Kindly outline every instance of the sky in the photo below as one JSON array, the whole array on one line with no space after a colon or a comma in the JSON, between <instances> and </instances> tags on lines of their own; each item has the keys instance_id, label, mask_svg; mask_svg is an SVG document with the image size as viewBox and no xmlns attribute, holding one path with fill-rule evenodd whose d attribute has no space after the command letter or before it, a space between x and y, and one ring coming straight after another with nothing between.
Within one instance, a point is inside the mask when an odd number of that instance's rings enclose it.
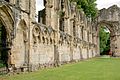
<instances>
[{"instance_id":1,"label":"sky","mask_svg":"<svg viewBox=\"0 0 120 80\"><path fill-rule=\"evenodd\" d=\"M99 10L103 8L107 8L115 4L119 6L120 8L120 0L97 0L96 3L97 3L97 7Z\"/></svg>"},{"instance_id":2,"label":"sky","mask_svg":"<svg viewBox=\"0 0 120 80\"><path fill-rule=\"evenodd\" d=\"M36 0L36 11L40 11L40 10L44 9L43 0Z\"/></svg>"},{"instance_id":3,"label":"sky","mask_svg":"<svg viewBox=\"0 0 120 80\"><path fill-rule=\"evenodd\" d=\"M120 0L97 0L96 3L97 3L97 7L99 10L103 8L107 8L115 4L119 6L120 8ZM36 4L36 11L40 11L40 10L44 9L43 0L35 0L37 1Z\"/></svg>"}]
</instances>

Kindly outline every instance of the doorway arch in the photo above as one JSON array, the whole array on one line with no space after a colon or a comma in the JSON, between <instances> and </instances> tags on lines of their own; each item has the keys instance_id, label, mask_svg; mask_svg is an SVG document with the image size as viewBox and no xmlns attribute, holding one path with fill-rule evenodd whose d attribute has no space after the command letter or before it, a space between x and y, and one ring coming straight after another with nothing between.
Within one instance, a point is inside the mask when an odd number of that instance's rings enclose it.
<instances>
[{"instance_id":1,"label":"doorway arch","mask_svg":"<svg viewBox=\"0 0 120 80\"><path fill-rule=\"evenodd\" d=\"M0 6L0 27L1 31L0 32L1 32L0 36L1 34L0 40L1 38L0 44L1 42L0 47L1 55L3 55L2 60L4 60L4 62L3 62L6 66L7 68L11 63L11 58L9 56L11 55L11 51L12 41L14 35L12 34L14 33L13 26L14 22L12 14L12 11L10 7L5 5L1 5L3 6Z\"/></svg>"},{"instance_id":2,"label":"doorway arch","mask_svg":"<svg viewBox=\"0 0 120 80\"><path fill-rule=\"evenodd\" d=\"M107 52L107 54L111 53L111 55L114 55L115 51L115 44L116 44L114 40L115 40L115 32L114 34L115 31L113 27L114 27L113 23L111 24L106 23L104 22L100 22L98 25L98 29L96 30L98 30L97 34L99 37L98 36L99 40L98 38L99 42L99 45L101 45L100 42L100 31L102 27L106 27L109 31L110 36L109 34L110 38L110 44L109 42L110 48ZM106 31L106 33L107 33L107 32ZM104 43L104 45L105 45L105 44ZM99 48L99 50L100 50L100 49Z\"/></svg>"},{"instance_id":3,"label":"doorway arch","mask_svg":"<svg viewBox=\"0 0 120 80\"><path fill-rule=\"evenodd\" d=\"M107 9L103 9L99 11L99 17L98 15L97 19L96 23L97 21L96 25L97 24L96 26L97 34L95 35L99 36L99 32L101 25L105 25L110 31L111 32L110 37L110 48L112 52L114 55L114 56L118 56L116 57L120 56L120 43L119 45L120 39L120 26L119 28L120 24L119 26L120 22L119 23L120 17L119 18L120 13L120 8L118 7L116 6L118 5L115 5L111 6L111 7ZM98 39L98 45L99 43L99 37Z\"/></svg>"},{"instance_id":4,"label":"doorway arch","mask_svg":"<svg viewBox=\"0 0 120 80\"><path fill-rule=\"evenodd\" d=\"M9 48L6 46L8 46L7 41L7 33L5 27L0 20L0 62L8 67L7 63L8 59L8 52Z\"/></svg>"}]
</instances>

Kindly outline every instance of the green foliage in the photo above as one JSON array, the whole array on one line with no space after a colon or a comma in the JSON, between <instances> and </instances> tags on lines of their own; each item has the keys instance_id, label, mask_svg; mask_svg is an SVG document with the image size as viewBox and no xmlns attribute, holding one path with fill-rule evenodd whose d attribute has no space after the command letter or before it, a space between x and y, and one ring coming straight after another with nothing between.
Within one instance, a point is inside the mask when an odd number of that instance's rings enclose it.
<instances>
[{"instance_id":1,"label":"green foliage","mask_svg":"<svg viewBox=\"0 0 120 80\"><path fill-rule=\"evenodd\" d=\"M85 13L87 17L91 17L92 18L96 17L98 9L96 7L97 4L96 3L95 4L96 0L69 0L72 1L77 2L77 5L80 10L82 8Z\"/></svg>"},{"instance_id":2,"label":"green foliage","mask_svg":"<svg viewBox=\"0 0 120 80\"><path fill-rule=\"evenodd\" d=\"M0 68L4 67L6 66L2 63L4 62L0 60Z\"/></svg>"},{"instance_id":3,"label":"green foliage","mask_svg":"<svg viewBox=\"0 0 120 80\"><path fill-rule=\"evenodd\" d=\"M102 54L106 54L106 52L109 52L110 48L110 33L108 32L106 32L106 28L105 27L101 27L100 30L100 34L99 32L100 38L100 53Z\"/></svg>"}]
</instances>

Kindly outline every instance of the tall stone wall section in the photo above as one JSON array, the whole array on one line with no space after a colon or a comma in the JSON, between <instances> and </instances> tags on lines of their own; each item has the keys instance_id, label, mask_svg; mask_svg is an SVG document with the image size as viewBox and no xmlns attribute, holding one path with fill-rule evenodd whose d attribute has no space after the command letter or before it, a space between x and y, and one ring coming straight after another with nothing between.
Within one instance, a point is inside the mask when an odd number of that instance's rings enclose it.
<instances>
[{"instance_id":1,"label":"tall stone wall section","mask_svg":"<svg viewBox=\"0 0 120 80\"><path fill-rule=\"evenodd\" d=\"M10 45L10 50L8 55L10 56L9 61L10 61L9 65L11 65L16 68L21 69L27 68L32 71L36 70L43 67L59 66L59 65L75 61L76 62L97 56L98 54L99 56L98 47L97 36L95 33L96 29L92 25L90 20L88 20L83 11L77 9L76 4L75 2L70 3L69 0L44 0L45 4L44 14L46 14L42 17L38 17L41 18L38 20L45 20L43 21L45 22L41 21L39 23L35 21L35 0L31 0L31 2L27 1L14 2L13 0L9 0L11 1L8 3L3 3L4 5L0 8L3 12L3 13L7 15L7 13L3 11L3 8L7 11L9 9L13 12L7 12L13 15L7 17L11 17L12 16L14 18L10 18L13 20L12 29L14 37L11 40L12 45ZM9 24L6 21L5 24ZM7 29L10 26L6 26ZM1 17L0 17L1 20L3 18ZM9 8L7 9L4 8Z\"/></svg>"},{"instance_id":2,"label":"tall stone wall section","mask_svg":"<svg viewBox=\"0 0 120 80\"><path fill-rule=\"evenodd\" d=\"M100 29L101 25L104 26L105 26L109 29L110 33L110 51L112 52L113 56L119 57L120 55L120 46L119 41L120 43L119 39L120 41L120 24L119 26L120 22L120 8L116 5L114 5L112 6L107 9L105 9L105 8L100 10L99 13L99 15L97 19L97 26L96 24L97 28L96 31L97 29L96 33L98 33L98 34L95 35L98 35L99 34L99 27Z\"/></svg>"},{"instance_id":3,"label":"tall stone wall section","mask_svg":"<svg viewBox=\"0 0 120 80\"><path fill-rule=\"evenodd\" d=\"M31 53L33 58L31 63L32 63L37 66L41 65L44 66L54 66L75 61L78 61L94 57L99 55L97 43L97 37L95 34L96 31L95 30L90 20L86 18L86 17L83 11L77 9L76 4L75 2L70 3L68 0L64 1L52 0L54 1L49 0L45 0L45 4L46 2L44 11L45 13L44 17L38 17L42 19L38 19L41 20L46 17L45 21L46 20L45 22L33 23L35 25L33 28L38 28L38 31L40 32L34 31L33 30L33 34L38 34L37 35L34 39L35 35L33 35L33 41L37 40L35 41L37 42L32 42L33 45L33 52ZM34 63L37 61L39 63ZM35 49L36 52L34 52ZM37 56L38 58L35 57ZM35 30L37 29L33 29ZM35 45L36 43L36 47ZM35 33L36 32L38 33ZM37 59L34 59L35 58Z\"/></svg>"}]
</instances>

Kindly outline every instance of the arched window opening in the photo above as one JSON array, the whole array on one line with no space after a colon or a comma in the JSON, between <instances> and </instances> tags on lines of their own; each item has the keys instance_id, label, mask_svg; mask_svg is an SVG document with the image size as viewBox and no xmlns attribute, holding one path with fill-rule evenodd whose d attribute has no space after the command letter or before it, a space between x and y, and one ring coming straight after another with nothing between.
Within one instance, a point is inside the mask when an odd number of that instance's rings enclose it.
<instances>
[{"instance_id":1,"label":"arched window opening","mask_svg":"<svg viewBox=\"0 0 120 80\"><path fill-rule=\"evenodd\" d=\"M84 31L83 33L84 26L82 26L81 31L82 38L81 36L82 40L84 40Z\"/></svg>"},{"instance_id":2,"label":"arched window opening","mask_svg":"<svg viewBox=\"0 0 120 80\"><path fill-rule=\"evenodd\" d=\"M6 2L10 2L10 0L5 0Z\"/></svg>"},{"instance_id":3,"label":"arched window opening","mask_svg":"<svg viewBox=\"0 0 120 80\"><path fill-rule=\"evenodd\" d=\"M75 20L73 23L73 35L75 38L76 34L75 24Z\"/></svg>"},{"instance_id":4,"label":"arched window opening","mask_svg":"<svg viewBox=\"0 0 120 80\"><path fill-rule=\"evenodd\" d=\"M6 66L7 68L8 66L8 62L7 64L8 60L8 55L7 42L7 33L5 27L0 20L0 67Z\"/></svg>"},{"instance_id":5,"label":"arched window opening","mask_svg":"<svg viewBox=\"0 0 120 80\"><path fill-rule=\"evenodd\" d=\"M64 32L65 22L64 18L65 14L64 9L63 11L64 7L64 0L61 0L61 10L59 14L60 14L59 25L59 30Z\"/></svg>"},{"instance_id":6,"label":"arched window opening","mask_svg":"<svg viewBox=\"0 0 120 80\"><path fill-rule=\"evenodd\" d=\"M60 31L63 31L64 33L64 18L61 18L59 24L60 22L60 28L59 26Z\"/></svg>"},{"instance_id":7,"label":"arched window opening","mask_svg":"<svg viewBox=\"0 0 120 80\"><path fill-rule=\"evenodd\" d=\"M46 15L46 9L44 9L45 6L47 2L45 1L47 0L36 0L36 14L39 15L35 17L37 17L37 21L40 23L41 23L45 24L46 22L46 17L45 19Z\"/></svg>"},{"instance_id":8,"label":"arched window opening","mask_svg":"<svg viewBox=\"0 0 120 80\"><path fill-rule=\"evenodd\" d=\"M46 38L42 37L43 45L45 43L45 39Z\"/></svg>"}]
</instances>

